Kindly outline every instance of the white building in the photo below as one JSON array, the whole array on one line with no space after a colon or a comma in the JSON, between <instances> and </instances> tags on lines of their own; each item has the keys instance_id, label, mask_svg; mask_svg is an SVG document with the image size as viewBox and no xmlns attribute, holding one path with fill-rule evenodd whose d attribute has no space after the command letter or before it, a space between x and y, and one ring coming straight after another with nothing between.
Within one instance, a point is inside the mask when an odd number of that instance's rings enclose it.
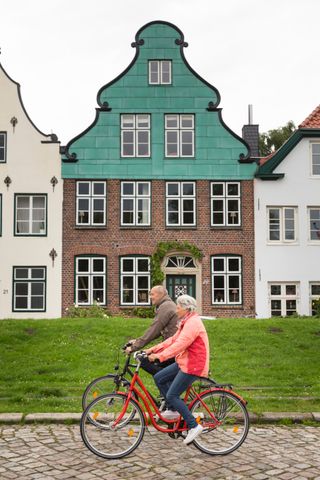
<instances>
[{"instance_id":1,"label":"white building","mask_svg":"<svg viewBox=\"0 0 320 480\"><path fill-rule=\"evenodd\" d=\"M63 183L61 179L59 144L55 135L45 135L32 123L24 107L20 93L20 85L11 79L0 64L0 318L52 318L61 316L61 270L62 248L62 207Z\"/></svg>"},{"instance_id":2,"label":"white building","mask_svg":"<svg viewBox=\"0 0 320 480\"><path fill-rule=\"evenodd\" d=\"M320 104L299 127L286 143L272 156L262 160L256 175L255 186L255 259L256 311L259 318L274 316L288 316L293 314L312 315L312 299L320 297Z\"/></svg>"}]
</instances>

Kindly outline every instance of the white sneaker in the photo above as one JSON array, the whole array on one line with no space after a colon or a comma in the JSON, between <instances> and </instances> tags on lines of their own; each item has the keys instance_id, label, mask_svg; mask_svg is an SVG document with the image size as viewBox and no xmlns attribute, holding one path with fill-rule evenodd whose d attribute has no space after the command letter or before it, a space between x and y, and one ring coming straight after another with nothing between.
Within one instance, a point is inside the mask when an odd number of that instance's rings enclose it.
<instances>
[{"instance_id":1,"label":"white sneaker","mask_svg":"<svg viewBox=\"0 0 320 480\"><path fill-rule=\"evenodd\" d=\"M166 410L163 412L161 412L161 415L164 419L171 420L177 419L180 415L180 413L176 411Z\"/></svg>"},{"instance_id":2,"label":"white sneaker","mask_svg":"<svg viewBox=\"0 0 320 480\"><path fill-rule=\"evenodd\" d=\"M203 429L203 427L199 424L195 427L190 429L188 432L187 436L183 442L186 446L187 445L193 441L196 437L202 433Z\"/></svg>"}]
</instances>

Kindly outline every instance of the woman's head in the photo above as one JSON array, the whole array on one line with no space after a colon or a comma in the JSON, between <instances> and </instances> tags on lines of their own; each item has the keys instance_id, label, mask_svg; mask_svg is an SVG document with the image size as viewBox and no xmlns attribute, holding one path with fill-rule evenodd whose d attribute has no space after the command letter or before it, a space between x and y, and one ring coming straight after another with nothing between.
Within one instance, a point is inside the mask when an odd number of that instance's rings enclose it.
<instances>
[{"instance_id":1,"label":"woman's head","mask_svg":"<svg viewBox=\"0 0 320 480\"><path fill-rule=\"evenodd\" d=\"M176 302L177 306L177 314L180 319L182 317L187 313L196 311L197 305L196 300L192 297L188 295L182 295L177 298Z\"/></svg>"}]
</instances>

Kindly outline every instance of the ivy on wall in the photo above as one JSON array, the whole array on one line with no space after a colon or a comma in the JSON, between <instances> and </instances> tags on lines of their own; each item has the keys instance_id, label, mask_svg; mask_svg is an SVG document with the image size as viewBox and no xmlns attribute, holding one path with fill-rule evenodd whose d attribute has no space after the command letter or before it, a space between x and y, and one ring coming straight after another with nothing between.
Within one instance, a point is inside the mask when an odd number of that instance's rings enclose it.
<instances>
[{"instance_id":1,"label":"ivy on wall","mask_svg":"<svg viewBox=\"0 0 320 480\"><path fill-rule=\"evenodd\" d=\"M189 252L195 259L200 260L203 258L203 252L194 245L188 242L183 242L171 241L169 242L159 242L154 253L151 258L151 280L152 286L162 284L165 277L164 273L161 269L161 264L164 258L170 250L177 251L185 251Z\"/></svg>"}]
</instances>

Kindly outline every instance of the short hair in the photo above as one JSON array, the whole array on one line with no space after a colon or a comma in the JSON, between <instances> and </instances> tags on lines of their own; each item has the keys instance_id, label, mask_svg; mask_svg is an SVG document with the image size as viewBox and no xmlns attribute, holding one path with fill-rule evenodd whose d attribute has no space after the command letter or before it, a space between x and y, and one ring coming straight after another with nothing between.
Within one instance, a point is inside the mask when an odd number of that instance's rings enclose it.
<instances>
[{"instance_id":1,"label":"short hair","mask_svg":"<svg viewBox=\"0 0 320 480\"><path fill-rule=\"evenodd\" d=\"M155 289L158 293L160 293L164 295L168 295L168 292L166 288L162 285L156 285L154 286L153 286L151 290Z\"/></svg>"},{"instance_id":2,"label":"short hair","mask_svg":"<svg viewBox=\"0 0 320 480\"><path fill-rule=\"evenodd\" d=\"M176 303L180 305L182 308L191 312L193 312L196 310L197 306L196 300L192 297L188 295L182 295L177 298Z\"/></svg>"}]
</instances>

